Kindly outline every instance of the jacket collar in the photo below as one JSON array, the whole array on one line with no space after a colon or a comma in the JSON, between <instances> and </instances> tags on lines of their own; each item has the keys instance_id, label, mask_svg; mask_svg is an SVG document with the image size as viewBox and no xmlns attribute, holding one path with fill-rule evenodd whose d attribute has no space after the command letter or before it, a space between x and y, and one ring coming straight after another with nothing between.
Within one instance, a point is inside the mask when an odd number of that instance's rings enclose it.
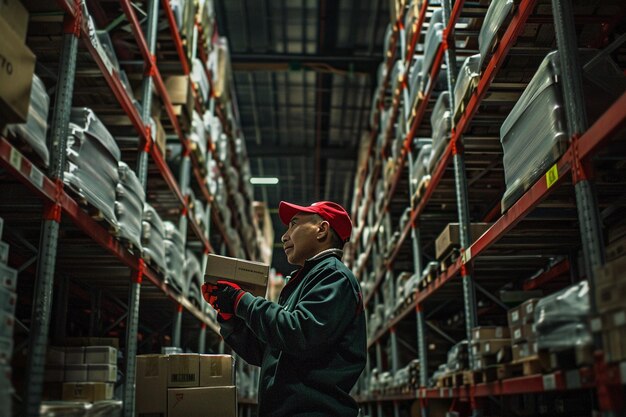
<instances>
[{"instance_id":1,"label":"jacket collar","mask_svg":"<svg viewBox=\"0 0 626 417\"><path fill-rule=\"evenodd\" d=\"M315 255L309 259L305 260L304 266L296 270L292 271L288 278L295 277L301 272L306 269L310 269L313 265L322 260L332 256L336 257L339 259L341 259L343 255L343 251L340 249L333 248L324 250Z\"/></svg>"}]
</instances>

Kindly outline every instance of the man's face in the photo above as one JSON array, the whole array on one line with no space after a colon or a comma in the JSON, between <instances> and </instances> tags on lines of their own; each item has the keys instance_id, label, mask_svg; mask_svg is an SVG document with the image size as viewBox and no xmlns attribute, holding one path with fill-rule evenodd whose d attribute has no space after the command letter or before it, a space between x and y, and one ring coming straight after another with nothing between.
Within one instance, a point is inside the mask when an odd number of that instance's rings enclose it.
<instances>
[{"instance_id":1,"label":"man's face","mask_svg":"<svg viewBox=\"0 0 626 417\"><path fill-rule=\"evenodd\" d=\"M289 263L295 265L303 266L305 261L315 255L319 252L320 243L318 242L317 235L319 231L319 226L318 216L305 213L299 213L292 218L286 231L281 238L286 256Z\"/></svg>"}]
</instances>

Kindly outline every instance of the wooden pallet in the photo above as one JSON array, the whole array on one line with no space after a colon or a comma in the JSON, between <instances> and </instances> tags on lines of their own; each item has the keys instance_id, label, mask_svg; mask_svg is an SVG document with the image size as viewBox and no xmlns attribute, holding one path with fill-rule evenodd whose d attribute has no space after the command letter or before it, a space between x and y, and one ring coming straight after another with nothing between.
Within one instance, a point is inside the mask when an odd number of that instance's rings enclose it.
<instances>
[{"instance_id":1,"label":"wooden pallet","mask_svg":"<svg viewBox=\"0 0 626 417\"><path fill-rule=\"evenodd\" d=\"M105 216L101 210L89 202L84 196L80 194L70 187L69 186L64 188L69 195L74 199L83 210L87 212L90 217L97 222L102 224L112 236L119 237L120 228L118 224L113 222Z\"/></svg>"},{"instance_id":2,"label":"wooden pallet","mask_svg":"<svg viewBox=\"0 0 626 417\"><path fill-rule=\"evenodd\" d=\"M463 386L466 382L466 371L459 371L453 373L447 374L441 377L442 387L447 388L451 388Z\"/></svg>"},{"instance_id":3,"label":"wooden pallet","mask_svg":"<svg viewBox=\"0 0 626 417\"><path fill-rule=\"evenodd\" d=\"M467 376L470 385L475 385L481 383L485 383L492 382L498 380L498 369L503 365L498 365L494 366L489 366L485 368L480 370L469 371Z\"/></svg>"},{"instance_id":4,"label":"wooden pallet","mask_svg":"<svg viewBox=\"0 0 626 417\"><path fill-rule=\"evenodd\" d=\"M505 379L524 376L528 376L537 374L541 374L544 368L541 363L538 356L535 355L530 357L525 358L518 361L505 364L499 366L498 375L498 379Z\"/></svg>"}]
</instances>

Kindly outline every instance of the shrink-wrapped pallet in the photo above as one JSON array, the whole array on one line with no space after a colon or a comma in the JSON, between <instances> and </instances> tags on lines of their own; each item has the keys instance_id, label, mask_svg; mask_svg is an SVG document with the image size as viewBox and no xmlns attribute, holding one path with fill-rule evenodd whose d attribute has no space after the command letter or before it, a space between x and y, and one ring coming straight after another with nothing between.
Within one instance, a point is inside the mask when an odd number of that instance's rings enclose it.
<instances>
[{"instance_id":1,"label":"shrink-wrapped pallet","mask_svg":"<svg viewBox=\"0 0 626 417\"><path fill-rule=\"evenodd\" d=\"M459 71L454 90L454 116L455 120L459 119L463 113L467 104L478 84L480 77L480 54L476 54L466 58Z\"/></svg>"},{"instance_id":2,"label":"shrink-wrapped pallet","mask_svg":"<svg viewBox=\"0 0 626 417\"><path fill-rule=\"evenodd\" d=\"M443 38L444 25L443 24L443 13L442 9L437 9L432 15L429 24L424 43L424 58L421 70L421 86L420 91L425 92L429 82L433 82L430 79L430 74L438 49L442 42Z\"/></svg>"},{"instance_id":3,"label":"shrink-wrapped pallet","mask_svg":"<svg viewBox=\"0 0 626 417\"><path fill-rule=\"evenodd\" d=\"M478 38L480 58L480 66L486 64L486 60L492 53L496 46L500 36L506 29L506 25L514 9L515 0L493 0L490 5L483 22Z\"/></svg>"},{"instance_id":4,"label":"shrink-wrapped pallet","mask_svg":"<svg viewBox=\"0 0 626 417\"><path fill-rule=\"evenodd\" d=\"M142 226L143 206L145 202L145 192L133 170L125 163L120 161L118 164L119 182L116 188L116 198L115 209L117 220L120 226L119 237L126 240L139 250L141 250L141 238Z\"/></svg>"},{"instance_id":5,"label":"shrink-wrapped pallet","mask_svg":"<svg viewBox=\"0 0 626 417\"><path fill-rule=\"evenodd\" d=\"M177 226L171 222L167 221L163 222L164 234L164 246L166 269L167 267L166 281L169 285L175 288L182 294L185 286L184 281L184 266L185 262L184 251L184 240Z\"/></svg>"},{"instance_id":6,"label":"shrink-wrapped pallet","mask_svg":"<svg viewBox=\"0 0 626 417\"><path fill-rule=\"evenodd\" d=\"M163 221L154 208L149 204L145 202L144 207L142 225L142 257L150 263L165 273L167 269L165 262L164 239L164 230Z\"/></svg>"},{"instance_id":7,"label":"shrink-wrapped pallet","mask_svg":"<svg viewBox=\"0 0 626 417\"><path fill-rule=\"evenodd\" d=\"M11 124L7 126L9 132L25 141L41 159L46 167L49 165L49 151L46 142L46 135L48 126L47 122L50 100L43 83L37 76L33 74L32 86L30 93L30 99L27 118L25 123L15 124Z\"/></svg>"},{"instance_id":8,"label":"shrink-wrapped pallet","mask_svg":"<svg viewBox=\"0 0 626 417\"><path fill-rule=\"evenodd\" d=\"M557 161L567 148L569 140L566 123L564 103L561 88L562 74L557 50L547 55L525 90L500 128L500 139L504 152L503 161L505 176L506 190L502 199L502 212L506 211L527 189ZM584 63L583 80L586 110L590 124L620 95L626 90L626 78L609 56L597 55L593 50L580 50L581 61Z\"/></svg>"},{"instance_id":9,"label":"shrink-wrapped pallet","mask_svg":"<svg viewBox=\"0 0 626 417\"><path fill-rule=\"evenodd\" d=\"M452 120L450 108L450 97L448 92L444 91L439 96L435 104L431 117L432 139L432 152L428 164L428 171L433 172L450 139L451 135Z\"/></svg>"},{"instance_id":10,"label":"shrink-wrapped pallet","mask_svg":"<svg viewBox=\"0 0 626 417\"><path fill-rule=\"evenodd\" d=\"M114 139L92 110L87 108L72 108L70 117L69 132L67 142L64 181L72 190L98 210L104 218L112 227L117 228L117 222L115 214L116 188L119 181L118 164L120 157L120 151Z\"/></svg>"}]
</instances>

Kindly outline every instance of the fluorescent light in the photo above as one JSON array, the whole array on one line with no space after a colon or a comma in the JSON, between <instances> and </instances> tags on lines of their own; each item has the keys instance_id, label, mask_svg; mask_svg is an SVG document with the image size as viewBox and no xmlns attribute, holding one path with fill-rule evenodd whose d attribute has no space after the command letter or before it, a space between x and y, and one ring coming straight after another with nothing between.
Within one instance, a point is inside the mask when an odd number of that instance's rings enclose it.
<instances>
[{"instance_id":1,"label":"fluorescent light","mask_svg":"<svg viewBox=\"0 0 626 417\"><path fill-rule=\"evenodd\" d=\"M254 177L250 178L250 183L254 185L274 185L278 183L279 179L275 177Z\"/></svg>"}]
</instances>

